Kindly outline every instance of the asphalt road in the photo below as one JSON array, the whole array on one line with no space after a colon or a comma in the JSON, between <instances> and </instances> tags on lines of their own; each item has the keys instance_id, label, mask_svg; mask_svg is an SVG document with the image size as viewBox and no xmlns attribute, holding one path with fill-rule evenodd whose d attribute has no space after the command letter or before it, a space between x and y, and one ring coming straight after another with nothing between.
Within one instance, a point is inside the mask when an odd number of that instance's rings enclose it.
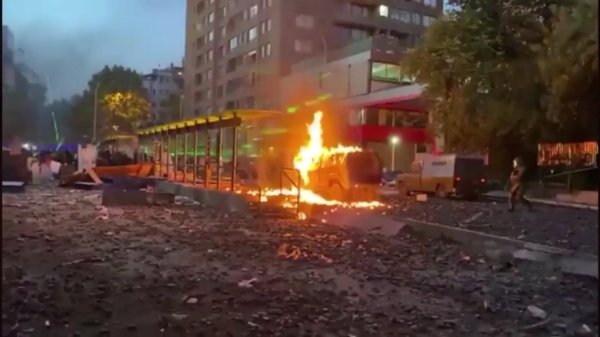
<instances>
[{"instance_id":1,"label":"asphalt road","mask_svg":"<svg viewBox=\"0 0 600 337\"><path fill-rule=\"evenodd\" d=\"M467 255L456 246L439 241L425 241L414 238L407 232L391 237L372 235L356 230L315 223L225 215L187 203L172 208L100 208L98 193L62 190L45 191L38 189L19 195L3 195L2 262L3 336L142 336L400 336L423 337L448 336L551 336L596 335L598 326L598 280L559 274L528 263L498 264L478 256Z\"/></svg>"},{"instance_id":2,"label":"asphalt road","mask_svg":"<svg viewBox=\"0 0 600 337\"><path fill-rule=\"evenodd\" d=\"M457 200L443 200L431 197L425 202L417 202L412 198L400 201L394 197L395 210L394 215L400 219L408 218L463 228L516 239L598 255L598 211L534 204L534 210L530 213L523 205L517 204L514 212L508 212L508 202L497 202L493 201L473 202Z\"/></svg>"}]
</instances>

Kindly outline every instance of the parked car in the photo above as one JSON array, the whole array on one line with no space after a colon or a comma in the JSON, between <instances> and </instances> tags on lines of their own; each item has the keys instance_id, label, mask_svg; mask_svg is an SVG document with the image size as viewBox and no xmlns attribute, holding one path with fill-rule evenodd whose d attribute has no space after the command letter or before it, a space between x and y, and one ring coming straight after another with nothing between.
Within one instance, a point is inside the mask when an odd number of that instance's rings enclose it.
<instances>
[{"instance_id":1,"label":"parked car","mask_svg":"<svg viewBox=\"0 0 600 337\"><path fill-rule=\"evenodd\" d=\"M396 187L397 177L400 174L402 174L402 171L398 170L393 170L391 171L387 171L382 174L381 186L394 188Z\"/></svg>"}]
</instances>

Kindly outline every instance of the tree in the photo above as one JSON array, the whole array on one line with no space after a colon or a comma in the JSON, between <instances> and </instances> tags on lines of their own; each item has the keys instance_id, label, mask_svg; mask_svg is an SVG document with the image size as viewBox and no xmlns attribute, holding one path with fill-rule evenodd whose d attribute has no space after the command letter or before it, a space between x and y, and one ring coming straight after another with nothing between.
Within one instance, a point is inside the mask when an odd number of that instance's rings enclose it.
<instances>
[{"instance_id":1,"label":"tree","mask_svg":"<svg viewBox=\"0 0 600 337\"><path fill-rule=\"evenodd\" d=\"M539 67L549 92L547 103L549 118L565 126L562 131L569 133L574 139L578 138L582 140L598 139L598 92L600 92L600 82L597 75L598 69L598 1L592 0L581 0L575 2L572 6L554 8L553 12L555 19L550 29L546 31L545 47L539 51Z\"/></svg>"},{"instance_id":2,"label":"tree","mask_svg":"<svg viewBox=\"0 0 600 337\"><path fill-rule=\"evenodd\" d=\"M93 75L89 82L87 87L77 99L71 110L70 117L70 128L80 139L84 136L90 139L94 136L94 110L97 103L96 128L96 139L100 140L111 134L133 132L147 117L149 109L147 101L147 93L143 86L140 74L131 69L120 66L105 67L99 72Z\"/></svg>"},{"instance_id":3,"label":"tree","mask_svg":"<svg viewBox=\"0 0 600 337\"><path fill-rule=\"evenodd\" d=\"M167 123L177 121L182 119L182 114L181 107L182 100L180 95L169 95L169 97L160 103L160 107L157 122L159 124Z\"/></svg>"},{"instance_id":4,"label":"tree","mask_svg":"<svg viewBox=\"0 0 600 337\"><path fill-rule=\"evenodd\" d=\"M503 160L509 159L528 150L533 150L540 140L549 138L561 129L560 118L549 113L549 102L553 92L540 61L548 43L548 39L557 29L557 12L572 8L575 2L588 0L559 1L553 0L458 0L453 3L458 9L452 10L443 18L435 22L428 30L422 45L408 52L402 62L403 68L419 82L426 85L424 96L428 100L435 124L433 129L443 134L450 150L503 153Z\"/></svg>"},{"instance_id":5,"label":"tree","mask_svg":"<svg viewBox=\"0 0 600 337\"><path fill-rule=\"evenodd\" d=\"M103 107L107 113L103 115L103 132L106 136L112 133L120 134L125 133L133 133L140 126L141 122L146 120L149 110L149 105L146 99L138 94L129 91L124 92L117 92L107 95L102 99Z\"/></svg>"}]
</instances>

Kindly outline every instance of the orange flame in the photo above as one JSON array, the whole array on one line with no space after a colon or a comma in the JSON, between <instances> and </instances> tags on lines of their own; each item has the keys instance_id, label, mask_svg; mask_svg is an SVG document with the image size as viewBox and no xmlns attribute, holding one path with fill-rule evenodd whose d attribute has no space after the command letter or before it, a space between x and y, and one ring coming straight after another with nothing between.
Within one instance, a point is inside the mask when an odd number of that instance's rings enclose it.
<instances>
[{"instance_id":1,"label":"orange flame","mask_svg":"<svg viewBox=\"0 0 600 337\"><path fill-rule=\"evenodd\" d=\"M317 111L314 116L312 122L307 127L309 139L306 145L301 147L293 162L294 166L299 172L302 180L303 186L307 186L309 179L309 172L317 169L321 160L330 156L339 154L344 155L350 153L363 151L358 147L352 147L344 146L340 144L335 147L329 148L324 147L323 142L323 131L321 123L323 115L321 111ZM345 202L337 200L329 200L319 195L307 188L300 188L300 202L314 204L342 207L365 208L372 208L384 206L377 201L363 202ZM290 196L294 196L298 195L298 190L294 188L282 190L267 190L263 192L263 201L267 200L269 196L276 196L281 195ZM290 204L285 204L284 207L295 207ZM250 193L257 196L258 192L255 191Z\"/></svg>"}]
</instances>

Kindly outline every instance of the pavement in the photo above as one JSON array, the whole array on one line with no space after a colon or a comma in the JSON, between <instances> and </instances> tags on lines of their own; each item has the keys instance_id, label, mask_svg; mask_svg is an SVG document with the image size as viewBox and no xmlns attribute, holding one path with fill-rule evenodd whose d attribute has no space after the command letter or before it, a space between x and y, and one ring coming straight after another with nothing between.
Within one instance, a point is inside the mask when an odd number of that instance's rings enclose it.
<instances>
[{"instance_id":1,"label":"pavement","mask_svg":"<svg viewBox=\"0 0 600 337\"><path fill-rule=\"evenodd\" d=\"M524 206L517 204L514 212L509 212L507 202L486 201L476 202L456 200L443 200L436 198L430 198L425 202L418 202L413 197L401 200L396 200L393 216L401 221L408 219L451 226L474 231L570 250L577 252L598 255L598 212L593 210L564 207L558 207L542 204L535 204L531 213Z\"/></svg>"},{"instance_id":2,"label":"pavement","mask_svg":"<svg viewBox=\"0 0 600 337\"><path fill-rule=\"evenodd\" d=\"M528 197L528 200L533 203L553 206L573 208L595 210L593 211L598 211L598 203L597 192L592 192L586 191L570 195L571 194L559 194L553 199L545 198L547 199ZM491 191L483 195L490 199L495 199L503 201L508 199L511 193L507 191Z\"/></svg>"},{"instance_id":3,"label":"pavement","mask_svg":"<svg viewBox=\"0 0 600 337\"><path fill-rule=\"evenodd\" d=\"M596 336L598 329L598 281L592 278L569 275L541 268L539 264L523 262L499 263L478 255L468 254L452 243L418 237L409 231L397 233L379 233L309 221L267 219L222 213L180 198L170 207L101 207L99 192L30 187L26 193L3 195L2 262L3 336L327 336L409 336L422 337L445 336Z\"/></svg>"}]
</instances>

